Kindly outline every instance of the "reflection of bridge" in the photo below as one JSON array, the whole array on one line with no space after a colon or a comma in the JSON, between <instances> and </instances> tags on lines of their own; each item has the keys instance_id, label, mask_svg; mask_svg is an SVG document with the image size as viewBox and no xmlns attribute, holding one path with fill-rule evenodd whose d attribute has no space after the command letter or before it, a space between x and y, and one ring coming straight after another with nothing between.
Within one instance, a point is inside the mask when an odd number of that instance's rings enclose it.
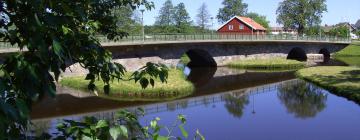
<instances>
[{"instance_id":1,"label":"reflection of bridge","mask_svg":"<svg viewBox=\"0 0 360 140\"><path fill-rule=\"evenodd\" d=\"M221 67L217 68L209 69L192 69L188 79L193 82L196 86L196 90L193 94L186 98L190 98L203 96L230 91L247 88L279 82L296 78L292 72L274 72L270 73L266 72L247 72L241 71L237 74L229 72ZM105 99L97 97L84 97L81 95L76 93L71 94L66 94L73 91L60 90L60 88L58 92L64 92L65 94L60 94L55 98L46 98L41 101L36 103L33 105L32 118L36 119L66 116L78 115L82 114L86 114L90 112L95 112L107 110L114 110L133 106L150 104L155 102L127 101L122 102ZM222 74L217 72L224 72Z\"/></svg>"},{"instance_id":2,"label":"reflection of bridge","mask_svg":"<svg viewBox=\"0 0 360 140\"><path fill-rule=\"evenodd\" d=\"M277 91L278 88L285 86L294 85L298 84L298 80L287 80L289 81L285 81L277 83L270 84L254 87L236 90L220 93L213 95L204 96L184 99L172 101L164 103L161 103L153 105L143 105L127 108L125 108L131 111L136 111L137 108L142 108L144 109L146 114L152 114L161 112L174 111L179 109L190 108L199 106L212 104L222 102L224 102L224 100L227 96L231 96L235 98L239 98L245 96L249 96L258 94L267 93L273 91ZM92 113L87 113L75 116L72 117L77 118L84 116L93 116L104 119L114 119L115 113L120 110L118 109L113 109L111 110L103 111ZM41 121L45 121L49 119L40 119L36 120L36 119L32 121L34 122ZM69 119L68 117L65 118Z\"/></svg>"},{"instance_id":3,"label":"reflection of bridge","mask_svg":"<svg viewBox=\"0 0 360 140\"><path fill-rule=\"evenodd\" d=\"M244 96L250 96L259 94L268 93L272 91L277 91L277 89L286 86L299 84L298 83L299 80L290 80L288 81L287 81L271 84L255 87L237 90L221 93L214 95L205 96L179 100L154 105L140 106L128 108L128 110L135 110L138 108L143 108L145 112L145 114L152 114L161 112L174 111L180 109L195 107L204 105L217 103L219 102L223 102L227 95L228 96L232 96L236 98L238 98ZM104 113L99 113L103 116L109 116ZM115 113L113 112L108 112L111 113Z\"/></svg>"}]
</instances>

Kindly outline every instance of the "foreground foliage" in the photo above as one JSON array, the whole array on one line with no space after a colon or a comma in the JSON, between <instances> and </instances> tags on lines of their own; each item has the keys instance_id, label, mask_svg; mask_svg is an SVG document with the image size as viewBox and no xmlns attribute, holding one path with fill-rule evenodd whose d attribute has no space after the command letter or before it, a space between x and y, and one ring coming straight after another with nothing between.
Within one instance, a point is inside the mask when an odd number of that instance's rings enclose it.
<instances>
[{"instance_id":1,"label":"foreground foliage","mask_svg":"<svg viewBox=\"0 0 360 140\"><path fill-rule=\"evenodd\" d=\"M229 63L228 66L234 68L254 69L296 69L305 67L305 63L303 62L298 61L294 60L288 60L284 58L272 58L270 59L256 59L240 60Z\"/></svg>"},{"instance_id":2,"label":"foreground foliage","mask_svg":"<svg viewBox=\"0 0 360 140\"><path fill-rule=\"evenodd\" d=\"M65 139L84 140L104 140L131 139L151 139L156 140L181 139L185 139L189 137L188 132L184 128L185 123L186 125L186 120L185 116L180 114L177 118L173 125L169 127L160 125L160 118L155 118L151 121L149 125L143 126L139 123L138 116L143 116L145 112L141 109L139 109L134 113L124 110L117 112L114 117L115 117L114 121L103 120L92 117L86 117L81 121L65 120L61 123L57 125L58 132L51 134L45 133L37 139L55 139L61 140ZM205 138L201 135L198 129L194 135L194 140L199 139L204 140ZM172 135L176 127L181 131L182 137ZM161 133L159 132L166 129L166 133Z\"/></svg>"},{"instance_id":3,"label":"foreground foliage","mask_svg":"<svg viewBox=\"0 0 360 140\"><path fill-rule=\"evenodd\" d=\"M331 66L322 66L320 67L314 67L310 68L302 69L297 72L297 76L304 79L312 82L318 85L334 92L334 94L345 97L358 103L360 103L360 68L353 67Z\"/></svg>"},{"instance_id":4,"label":"foreground foliage","mask_svg":"<svg viewBox=\"0 0 360 140\"><path fill-rule=\"evenodd\" d=\"M98 90L99 96L105 98L117 100L128 100L135 101L133 100L149 101L168 100L183 97L187 95L191 94L194 88L191 82L187 81L185 76L181 70L175 69L170 69L168 78L166 83L161 83L160 79L156 79L150 80L149 84L154 86L151 88L143 88L136 83L132 80L126 81L122 81L114 80L111 84L110 92L107 96L103 90ZM87 81L82 77L65 77L60 81L61 85L62 85L76 89L80 90L87 91ZM94 83L98 87L105 86L102 82L98 81ZM130 73L126 73L124 77L125 79L126 77L130 78L132 77ZM154 83L159 83L155 85Z\"/></svg>"},{"instance_id":5,"label":"foreground foliage","mask_svg":"<svg viewBox=\"0 0 360 140\"><path fill-rule=\"evenodd\" d=\"M78 1L68 0L20 0L2 0L0 3L0 39L27 51L17 52L7 57L1 66L0 81L0 139L25 139L26 135L26 130L29 123L32 103L37 101L45 96L50 96L54 97L56 94L56 88L55 83L58 79L61 72L69 65L76 63L89 70L86 80L89 80L88 89L92 90L96 89L95 81L100 80L104 83L103 89L105 93L110 93L110 81L115 80L122 80L126 70L122 65L112 62L112 53L102 47L96 37L98 35L102 35L107 37L107 39L114 40L124 37L128 34L118 28L119 19L113 13L114 9L124 6L128 6L134 9L143 4L147 9L151 9L154 5L144 0L125 0ZM147 87L152 79L160 78L160 82L166 82L167 74L167 70L164 65L148 63L147 65L132 75L134 80L139 82L143 87Z\"/></svg>"}]
</instances>

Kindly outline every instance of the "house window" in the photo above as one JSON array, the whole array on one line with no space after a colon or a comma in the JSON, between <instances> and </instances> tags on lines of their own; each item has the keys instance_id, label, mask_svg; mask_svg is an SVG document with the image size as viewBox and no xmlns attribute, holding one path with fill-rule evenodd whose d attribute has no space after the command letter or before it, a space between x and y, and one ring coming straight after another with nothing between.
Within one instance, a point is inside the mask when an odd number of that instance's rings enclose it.
<instances>
[{"instance_id":1,"label":"house window","mask_svg":"<svg viewBox=\"0 0 360 140\"><path fill-rule=\"evenodd\" d=\"M244 28L244 25L240 25L239 28L241 30L245 29Z\"/></svg>"},{"instance_id":2,"label":"house window","mask_svg":"<svg viewBox=\"0 0 360 140\"><path fill-rule=\"evenodd\" d=\"M229 30L233 30L233 25L229 25L228 29L229 27Z\"/></svg>"}]
</instances>

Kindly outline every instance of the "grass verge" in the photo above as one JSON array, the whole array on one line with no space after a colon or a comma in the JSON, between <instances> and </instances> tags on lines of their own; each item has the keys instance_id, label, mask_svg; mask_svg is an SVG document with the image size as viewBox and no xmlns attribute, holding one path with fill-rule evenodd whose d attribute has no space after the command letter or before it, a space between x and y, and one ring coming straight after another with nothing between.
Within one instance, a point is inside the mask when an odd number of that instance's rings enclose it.
<instances>
[{"instance_id":1,"label":"grass verge","mask_svg":"<svg viewBox=\"0 0 360 140\"><path fill-rule=\"evenodd\" d=\"M335 55L336 57L339 56L356 56L360 57L360 42L354 42L342 50L336 53Z\"/></svg>"},{"instance_id":2,"label":"grass verge","mask_svg":"<svg viewBox=\"0 0 360 140\"><path fill-rule=\"evenodd\" d=\"M110 94L106 95L102 89L104 85L103 81L98 81L94 84L99 88L98 92L100 97L114 100L127 101L153 101L172 100L178 98L184 97L191 94L195 88L191 82L187 81L185 76L181 70L175 69L170 69L168 78L166 83L161 83L160 80L156 80L154 87L149 86L148 88L142 89L139 83L135 83L135 81L119 81L115 80L111 85L110 90ZM60 82L61 85L69 87L73 89L80 90L88 92L87 86L88 82L83 75L78 77L67 77L63 78ZM126 76L130 76L130 73L127 73Z\"/></svg>"},{"instance_id":3,"label":"grass verge","mask_svg":"<svg viewBox=\"0 0 360 140\"><path fill-rule=\"evenodd\" d=\"M343 62L351 66L355 66L360 67L360 56L336 56L335 59Z\"/></svg>"},{"instance_id":4,"label":"grass verge","mask_svg":"<svg viewBox=\"0 0 360 140\"><path fill-rule=\"evenodd\" d=\"M304 68L306 64L303 62L298 61L294 60L288 60L284 58L273 58L269 59L257 59L241 60L235 61L228 64L228 67L236 68L249 69L295 69Z\"/></svg>"},{"instance_id":5,"label":"grass verge","mask_svg":"<svg viewBox=\"0 0 360 140\"><path fill-rule=\"evenodd\" d=\"M296 74L299 77L303 79L314 83L330 91L339 96L345 97L350 100L354 101L359 104L360 104L360 68L353 67L335 66L320 66L318 67L313 67L299 70Z\"/></svg>"}]
</instances>

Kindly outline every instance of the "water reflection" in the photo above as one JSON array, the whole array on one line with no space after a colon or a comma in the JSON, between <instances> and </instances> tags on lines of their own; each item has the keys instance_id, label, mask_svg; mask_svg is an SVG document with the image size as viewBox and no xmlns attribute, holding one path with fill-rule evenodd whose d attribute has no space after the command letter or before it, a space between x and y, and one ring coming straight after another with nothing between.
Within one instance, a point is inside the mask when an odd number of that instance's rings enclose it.
<instances>
[{"instance_id":1,"label":"water reflection","mask_svg":"<svg viewBox=\"0 0 360 140\"><path fill-rule=\"evenodd\" d=\"M326 106L327 95L325 94L323 90L304 81L299 80L296 84L290 83L286 83L278 88L278 95L277 95L281 102L286 108L289 113L294 113L295 117L303 119L312 118L316 116L319 112L323 111Z\"/></svg>"},{"instance_id":2,"label":"water reflection","mask_svg":"<svg viewBox=\"0 0 360 140\"><path fill-rule=\"evenodd\" d=\"M250 96L246 95L246 90L242 90L238 92L234 92L230 94L225 95L224 100L225 104L224 105L228 112L233 115L233 116L237 118L241 118L243 114L243 109L244 111L245 106L249 104L249 97Z\"/></svg>"}]
</instances>

